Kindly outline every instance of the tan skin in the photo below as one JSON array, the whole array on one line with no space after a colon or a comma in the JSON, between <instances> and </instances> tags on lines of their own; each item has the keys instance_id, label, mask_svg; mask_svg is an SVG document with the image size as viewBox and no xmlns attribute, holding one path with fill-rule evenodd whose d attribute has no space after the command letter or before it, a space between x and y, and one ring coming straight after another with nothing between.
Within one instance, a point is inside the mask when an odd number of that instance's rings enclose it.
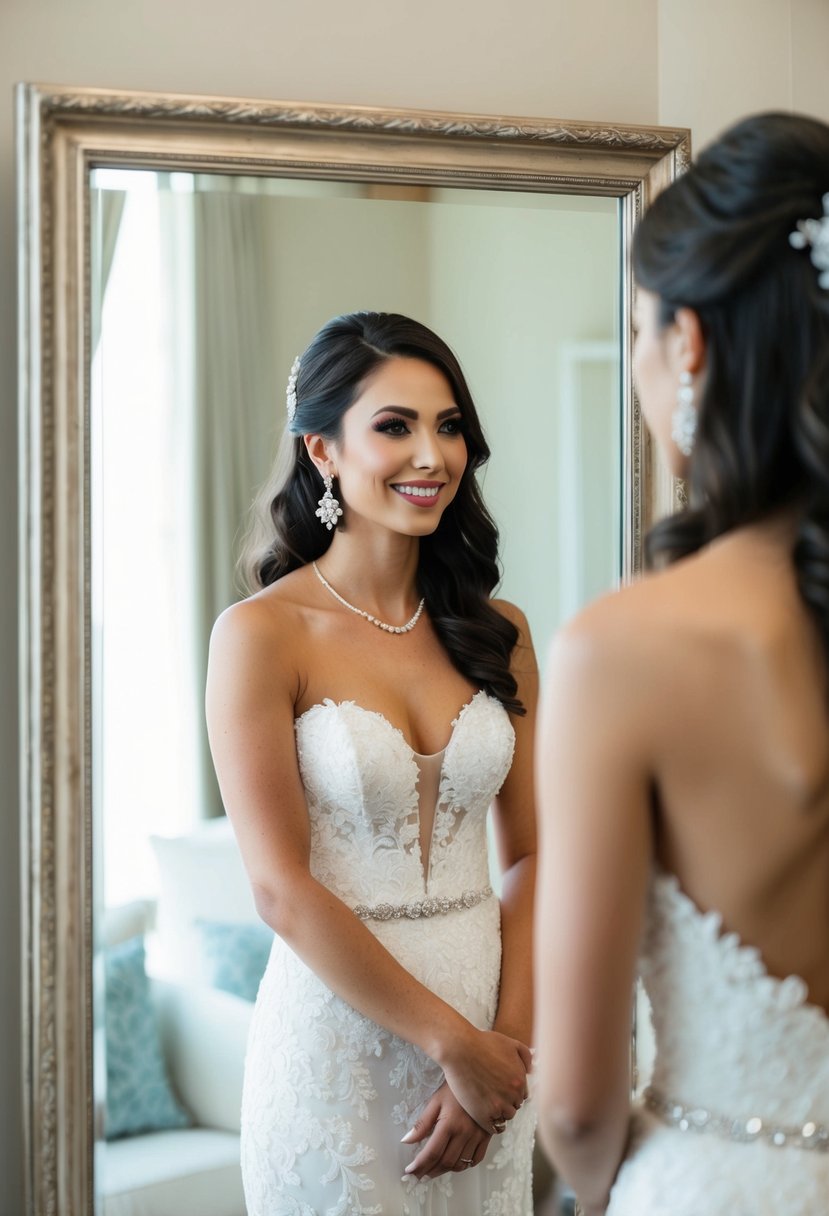
<instances>
[{"instance_id":1,"label":"tan skin","mask_svg":"<svg viewBox=\"0 0 829 1216\"><path fill-rule=\"evenodd\" d=\"M720 910L726 928L757 947L773 976L800 975L808 985L810 1001L829 1012L829 748L826 663L817 631L798 593L790 552L797 518L790 513L726 535L691 557L593 605L562 630L553 645L539 730L538 775L541 827L537 956L538 1127L543 1144L581 1199L585 1216L600 1216L624 1152L629 1124L629 1046L631 990L652 860L674 875L698 908ZM687 465L670 440L670 415L681 370L689 370L699 386L705 374L706 345L697 314L685 308L667 328L659 328L656 298L640 292L635 372L647 421L675 473L684 474Z\"/></svg>"},{"instance_id":2,"label":"tan skin","mask_svg":"<svg viewBox=\"0 0 829 1216\"><path fill-rule=\"evenodd\" d=\"M349 700L383 715L418 753L432 754L446 747L452 722L477 689L452 666L425 613L409 634L388 635L338 604L306 565L223 613L213 632L208 676L207 709L211 746L224 800L238 839L261 916L338 995L391 1032L414 1043L442 1066L446 1078L405 1140L419 1146L407 1171L420 1179L482 1162L497 1118L512 1119L526 1095L531 1014L531 938L535 859L532 747L538 674L526 621L516 607L498 600L493 602L520 630L512 664L527 717L512 717L516 738L515 761L493 809L504 882L502 905L503 960L498 1011L492 1031L481 1031L411 976L338 898L311 877L309 820L295 752L294 719L324 699ZM458 410L444 375L423 361L395 357L368 379L345 416L339 443L305 435L306 447L320 473L336 475L345 515L318 567L344 598L390 624L405 623L418 605L415 583L420 536L431 534L454 495L468 460ZM440 484L434 505L423 509L398 492L414 481ZM420 823L423 857L431 837L431 823Z\"/></svg>"}]
</instances>

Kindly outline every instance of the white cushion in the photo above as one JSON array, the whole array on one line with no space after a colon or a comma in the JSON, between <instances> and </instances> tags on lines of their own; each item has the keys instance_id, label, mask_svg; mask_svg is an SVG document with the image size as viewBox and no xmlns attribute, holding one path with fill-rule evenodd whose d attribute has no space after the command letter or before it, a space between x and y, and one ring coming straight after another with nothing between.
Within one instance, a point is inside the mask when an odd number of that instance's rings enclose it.
<instances>
[{"instance_id":1,"label":"white cushion","mask_svg":"<svg viewBox=\"0 0 829 1216\"><path fill-rule=\"evenodd\" d=\"M97 1177L103 1200L103 1216L246 1216L239 1160L239 1135L207 1129L196 1128L152 1133L127 1138L100 1146L97 1161Z\"/></svg>"},{"instance_id":2,"label":"white cushion","mask_svg":"<svg viewBox=\"0 0 829 1216\"><path fill-rule=\"evenodd\" d=\"M154 974L180 982L207 983L201 941L194 927L196 920L242 923L258 920L250 886L230 823L224 818L207 821L189 834L177 837L152 836L151 841L160 871L160 893L157 912L158 948L153 954L150 968Z\"/></svg>"},{"instance_id":3,"label":"white cushion","mask_svg":"<svg viewBox=\"0 0 829 1216\"><path fill-rule=\"evenodd\" d=\"M214 989L203 989L152 980L152 994L159 1016L162 1043L171 1078L176 1091L198 1125L239 1133L244 1060L253 1004L237 996Z\"/></svg>"},{"instance_id":4,"label":"white cushion","mask_svg":"<svg viewBox=\"0 0 829 1216\"><path fill-rule=\"evenodd\" d=\"M102 945L109 947L118 945L136 936L143 936L152 925L154 918L154 902L150 900L136 900L123 904L110 906L104 910L102 935Z\"/></svg>"}]
</instances>

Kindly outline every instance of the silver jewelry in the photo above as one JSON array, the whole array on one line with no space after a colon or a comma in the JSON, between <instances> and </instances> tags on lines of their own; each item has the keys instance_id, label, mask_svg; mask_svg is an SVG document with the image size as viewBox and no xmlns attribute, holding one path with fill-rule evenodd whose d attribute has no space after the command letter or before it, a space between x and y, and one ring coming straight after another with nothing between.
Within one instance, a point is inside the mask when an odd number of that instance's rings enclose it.
<instances>
[{"instance_id":1,"label":"silver jewelry","mask_svg":"<svg viewBox=\"0 0 829 1216\"><path fill-rule=\"evenodd\" d=\"M329 531L336 525L338 520L343 514L339 501L334 496L332 492L333 478L326 474L323 479L325 488L323 496L318 502L318 508L315 515Z\"/></svg>"},{"instance_id":2,"label":"silver jewelry","mask_svg":"<svg viewBox=\"0 0 829 1216\"><path fill-rule=\"evenodd\" d=\"M666 1123L684 1132L707 1133L744 1143L761 1140L775 1148L787 1147L829 1153L829 1128L812 1120L798 1125L785 1125L757 1116L737 1117L715 1113L698 1106L691 1106L667 1097L651 1086L644 1091L644 1105Z\"/></svg>"},{"instance_id":3,"label":"silver jewelry","mask_svg":"<svg viewBox=\"0 0 829 1216\"><path fill-rule=\"evenodd\" d=\"M500 1119L492 1119L492 1126L496 1134L499 1134L503 1133L506 1127L506 1120L502 1118Z\"/></svg>"},{"instance_id":4,"label":"silver jewelry","mask_svg":"<svg viewBox=\"0 0 829 1216\"><path fill-rule=\"evenodd\" d=\"M490 885L479 890L467 891L457 897L436 897L408 903L393 905L386 903L374 905L356 905L353 910L355 915L362 920L388 921L394 919L416 919L449 913L453 911L472 908L487 900L493 893Z\"/></svg>"},{"instance_id":5,"label":"silver jewelry","mask_svg":"<svg viewBox=\"0 0 829 1216\"><path fill-rule=\"evenodd\" d=\"M296 413L297 403L296 386L301 363L300 358L298 355L292 364L286 388L286 407L289 424L293 422Z\"/></svg>"},{"instance_id":6,"label":"silver jewelry","mask_svg":"<svg viewBox=\"0 0 829 1216\"><path fill-rule=\"evenodd\" d=\"M459 1163L466 1166L470 1166L474 1164L474 1159L459 1158Z\"/></svg>"},{"instance_id":7,"label":"silver jewelry","mask_svg":"<svg viewBox=\"0 0 829 1216\"><path fill-rule=\"evenodd\" d=\"M789 234L789 243L794 248L800 250L810 247L810 259L818 271L818 283L823 288L829 290L829 191L822 197L823 216L817 219L809 218L797 222L796 229Z\"/></svg>"},{"instance_id":8,"label":"silver jewelry","mask_svg":"<svg viewBox=\"0 0 829 1216\"><path fill-rule=\"evenodd\" d=\"M325 579L318 567L316 561L311 563L317 576L323 585L330 593L336 599L344 606L356 614L361 616L384 631L397 634L406 633L412 630L419 620L425 605L425 597L421 599L416 611L408 622L400 626L391 625L381 621L369 613L353 605L343 598Z\"/></svg>"},{"instance_id":9,"label":"silver jewelry","mask_svg":"<svg viewBox=\"0 0 829 1216\"><path fill-rule=\"evenodd\" d=\"M687 371L683 371L680 376L680 384L677 394L677 403L672 416L672 439L681 453L685 456L690 456L694 446L697 421L697 415L694 405L694 393L691 374Z\"/></svg>"}]
</instances>

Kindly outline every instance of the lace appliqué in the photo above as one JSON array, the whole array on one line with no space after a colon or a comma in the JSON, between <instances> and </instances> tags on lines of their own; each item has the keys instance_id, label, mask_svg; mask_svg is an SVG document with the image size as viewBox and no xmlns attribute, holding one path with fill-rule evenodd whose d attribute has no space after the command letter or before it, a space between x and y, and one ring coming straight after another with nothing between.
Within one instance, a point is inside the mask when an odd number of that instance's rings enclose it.
<instances>
[{"instance_id":1,"label":"lace appliqu\u00e9","mask_svg":"<svg viewBox=\"0 0 829 1216\"><path fill-rule=\"evenodd\" d=\"M691 1112L712 1112L733 1118L738 1128L756 1127L755 1118L779 1128L826 1125L829 1120L829 1019L821 1008L808 1003L806 984L796 975L781 980L769 975L758 949L743 944L735 933L724 932L718 912L703 912L681 891L676 878L657 871L652 879L640 967L651 1008L657 1049L651 1084L657 1093L675 1098ZM695 1135L643 1108L636 1113L632 1148L613 1189L607 1216L779 1216L814 1216L825 1211L829 1185L829 1154L773 1144L760 1136Z\"/></svg>"},{"instance_id":2,"label":"lace appliqu\u00e9","mask_svg":"<svg viewBox=\"0 0 829 1216\"><path fill-rule=\"evenodd\" d=\"M529 1103L491 1145L487 1160L475 1169L420 1182L400 1177L417 1150L399 1142L443 1080L442 1070L419 1049L384 1030L331 992L280 939L276 939L255 1008L247 1055L242 1118L242 1162L249 1216L372 1216L388 1213L447 1216L476 1212L484 1216L531 1216L532 1112ZM427 883L420 852L417 763L405 738L380 715L348 702L316 705L297 720L297 750L310 813L312 873L349 906L404 905L429 899L452 899L488 885L486 814L509 769L515 740L506 710L484 693L477 693L458 715L443 760ZM500 913L497 900L488 899L445 915L364 922L409 972L479 1026L491 1026L496 1010L500 969Z\"/></svg>"}]
</instances>

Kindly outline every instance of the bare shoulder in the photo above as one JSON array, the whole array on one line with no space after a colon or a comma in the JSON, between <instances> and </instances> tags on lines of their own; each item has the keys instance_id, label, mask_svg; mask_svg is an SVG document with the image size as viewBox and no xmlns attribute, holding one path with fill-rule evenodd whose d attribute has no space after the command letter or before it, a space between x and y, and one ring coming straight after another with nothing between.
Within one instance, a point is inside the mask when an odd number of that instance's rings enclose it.
<instances>
[{"instance_id":1,"label":"bare shoulder","mask_svg":"<svg viewBox=\"0 0 829 1216\"><path fill-rule=\"evenodd\" d=\"M511 659L511 671L518 680L524 697L532 699L537 695L538 666L528 621L525 614L517 605L502 599L492 599L492 606L517 629L518 635Z\"/></svg>"},{"instance_id":2,"label":"bare shoulder","mask_svg":"<svg viewBox=\"0 0 829 1216\"><path fill-rule=\"evenodd\" d=\"M514 625L518 630L521 641L527 642L530 638L529 625L525 614L522 609L513 603L503 599L497 598L490 601L493 608Z\"/></svg>"},{"instance_id":3,"label":"bare shoulder","mask_svg":"<svg viewBox=\"0 0 829 1216\"><path fill-rule=\"evenodd\" d=\"M304 652L305 617L306 611L301 580L289 575L282 580L225 609L215 622L211 635L209 676L214 681L228 679L253 685L260 682L274 689L289 689L295 696L300 680L297 658Z\"/></svg>"},{"instance_id":4,"label":"bare shoulder","mask_svg":"<svg viewBox=\"0 0 829 1216\"><path fill-rule=\"evenodd\" d=\"M275 587L268 587L245 599L231 605L222 612L213 625L211 645L238 647L271 645L290 636L296 630L298 623L297 607L290 599L278 593Z\"/></svg>"},{"instance_id":5,"label":"bare shoulder","mask_svg":"<svg viewBox=\"0 0 829 1216\"><path fill-rule=\"evenodd\" d=\"M546 665L550 687L575 700L600 706L602 711L617 712L620 706L654 704L660 694L660 684L677 680L677 667L693 648L691 635L696 626L687 604L687 591L677 584L672 571L650 574L628 586L597 598L562 626L553 637Z\"/></svg>"},{"instance_id":6,"label":"bare shoulder","mask_svg":"<svg viewBox=\"0 0 829 1216\"><path fill-rule=\"evenodd\" d=\"M740 661L749 640L762 632L768 618L766 587L753 583L749 593L746 573L736 564L733 550L703 550L595 600L570 620L555 635L547 663L556 680L571 681L584 689L594 687L611 700L645 691L675 698L681 686L696 686L702 677L721 671L723 662Z\"/></svg>"}]
</instances>

